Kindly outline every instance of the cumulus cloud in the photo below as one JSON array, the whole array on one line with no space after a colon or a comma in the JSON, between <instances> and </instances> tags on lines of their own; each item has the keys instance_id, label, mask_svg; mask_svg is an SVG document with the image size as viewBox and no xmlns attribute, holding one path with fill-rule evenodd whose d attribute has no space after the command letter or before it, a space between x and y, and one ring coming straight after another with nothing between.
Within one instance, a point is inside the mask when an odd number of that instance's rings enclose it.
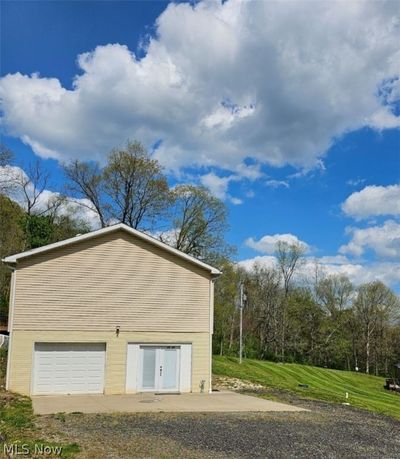
<instances>
[{"instance_id":1,"label":"cumulus cloud","mask_svg":"<svg viewBox=\"0 0 400 459\"><path fill-rule=\"evenodd\" d=\"M7 133L20 138L42 156L63 160L75 157L101 160L109 149L135 136L148 146L159 145L154 154L168 169L175 170L190 166L217 166L234 172L246 158L253 158L260 163L278 166L288 164L305 169L315 166L337 136L365 126L381 129L399 127L399 119L393 107L400 97L397 83L399 54L398 41L399 20L397 2L295 2L288 5L284 2L254 2L229 0L225 2L209 1L194 4L170 4L155 22L155 33L145 44L144 57L139 58L124 45L108 44L78 56L78 71L71 88L64 88L58 79L17 73L1 78L0 89L2 123Z\"/></svg>"},{"instance_id":2,"label":"cumulus cloud","mask_svg":"<svg viewBox=\"0 0 400 459\"><path fill-rule=\"evenodd\" d=\"M342 209L347 215L359 220L375 216L389 215L400 216L400 184L384 186L367 186L360 191L352 194L348 197L342 205Z\"/></svg>"},{"instance_id":3,"label":"cumulus cloud","mask_svg":"<svg viewBox=\"0 0 400 459\"><path fill-rule=\"evenodd\" d=\"M331 257L311 258L305 258L302 264L300 264L296 277L297 281L303 281L306 279L313 279L317 268L319 275L346 275L356 286L368 282L379 280L390 286L397 288L400 284L400 263L392 262L370 263L368 264L354 263L344 258L340 260L335 256ZM238 264L247 270L252 270L256 264L262 267L271 268L277 267L275 256L258 256L253 258L240 261Z\"/></svg>"},{"instance_id":4,"label":"cumulus cloud","mask_svg":"<svg viewBox=\"0 0 400 459\"><path fill-rule=\"evenodd\" d=\"M298 239L295 235L288 233L289 234L284 234L266 235L257 241L251 237L246 240L245 243L246 246L251 248L258 252L268 254L273 254L276 250L276 246L278 242L284 242L288 244L296 244L301 246L306 251L310 250L308 244Z\"/></svg>"},{"instance_id":5,"label":"cumulus cloud","mask_svg":"<svg viewBox=\"0 0 400 459\"><path fill-rule=\"evenodd\" d=\"M317 269L320 275L347 275L353 283L357 284L379 280L395 288L399 288L400 284L400 224L393 221L387 221L383 225L364 229L350 228L349 233L352 238L349 244L341 247L338 254L318 257L307 256L303 257L296 273L296 279L301 282L313 279ZM277 241L281 240L290 244L295 243L302 244L306 251L310 252L310 246L291 233L285 234L267 235L258 240L249 238L245 241L245 245L265 255L260 255L240 261L239 266L251 271L255 265L268 268L277 268L277 260L274 254ZM372 250L377 257L372 261L361 260L360 257L365 253L367 249Z\"/></svg>"},{"instance_id":6,"label":"cumulus cloud","mask_svg":"<svg viewBox=\"0 0 400 459\"><path fill-rule=\"evenodd\" d=\"M351 239L349 243L340 247L339 251L343 254L349 254L357 256L363 255L368 249L372 251L381 258L400 259L400 224L392 220L388 220L383 225L377 226L373 226L366 228L351 228L347 231L351 234Z\"/></svg>"}]
</instances>

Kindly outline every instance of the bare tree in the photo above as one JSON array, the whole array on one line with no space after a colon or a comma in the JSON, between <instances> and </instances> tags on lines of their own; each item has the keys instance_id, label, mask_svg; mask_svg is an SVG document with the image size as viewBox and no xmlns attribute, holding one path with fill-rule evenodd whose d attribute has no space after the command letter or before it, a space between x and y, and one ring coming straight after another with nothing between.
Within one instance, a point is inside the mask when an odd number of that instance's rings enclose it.
<instances>
[{"instance_id":1,"label":"bare tree","mask_svg":"<svg viewBox=\"0 0 400 459\"><path fill-rule=\"evenodd\" d=\"M107 213L108 205L105 203L103 185L104 187L102 172L97 164L80 162L79 160L75 160L68 165L64 165L64 172L69 181L66 189L79 197L86 198L88 205L85 200L79 200L79 204L96 212L100 221L101 227L107 226Z\"/></svg>"},{"instance_id":2,"label":"bare tree","mask_svg":"<svg viewBox=\"0 0 400 459\"><path fill-rule=\"evenodd\" d=\"M6 170L4 174L4 180L2 184L2 192L19 203L25 209L27 216L36 215L47 215L54 214L60 207L64 203L65 197L58 193L47 193L50 175L48 171L44 169L40 160L36 162L29 164L26 172L22 169L18 167L11 167Z\"/></svg>"},{"instance_id":3,"label":"bare tree","mask_svg":"<svg viewBox=\"0 0 400 459\"><path fill-rule=\"evenodd\" d=\"M29 165L27 174L22 172L16 177L17 185L21 190L25 205L25 209L28 215L32 214L39 203L40 198L48 186L49 174L46 170L43 169L40 162L36 161L35 163Z\"/></svg>"},{"instance_id":4,"label":"bare tree","mask_svg":"<svg viewBox=\"0 0 400 459\"><path fill-rule=\"evenodd\" d=\"M294 243L290 244L284 241L278 241L276 245L276 256L278 267L281 273L283 282L284 297L282 303L281 334L281 357L283 361L285 357L286 340L287 316L288 297L293 276L300 263L305 252L305 246L299 243Z\"/></svg>"},{"instance_id":5,"label":"bare tree","mask_svg":"<svg viewBox=\"0 0 400 459\"><path fill-rule=\"evenodd\" d=\"M284 291L286 296L288 295L291 283L292 278L301 261L302 258L305 253L305 246L299 243L294 243L290 244L284 241L278 241L276 245L276 249L275 254L277 259L277 263L282 275Z\"/></svg>"},{"instance_id":6,"label":"bare tree","mask_svg":"<svg viewBox=\"0 0 400 459\"><path fill-rule=\"evenodd\" d=\"M0 144L0 193L8 195L12 192L15 186L11 172L11 168L10 166L14 158L13 152L7 148L4 144Z\"/></svg>"},{"instance_id":7,"label":"bare tree","mask_svg":"<svg viewBox=\"0 0 400 459\"><path fill-rule=\"evenodd\" d=\"M7 146L2 143L0 143L0 167L4 167L11 164L14 158L14 154L13 153Z\"/></svg>"}]
</instances>

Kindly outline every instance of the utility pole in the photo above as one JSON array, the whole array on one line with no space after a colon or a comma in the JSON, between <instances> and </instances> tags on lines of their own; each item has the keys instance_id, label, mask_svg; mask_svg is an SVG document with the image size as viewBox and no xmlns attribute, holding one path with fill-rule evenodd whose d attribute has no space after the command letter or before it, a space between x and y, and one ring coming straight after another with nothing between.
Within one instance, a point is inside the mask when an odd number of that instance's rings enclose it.
<instances>
[{"instance_id":1,"label":"utility pole","mask_svg":"<svg viewBox=\"0 0 400 459\"><path fill-rule=\"evenodd\" d=\"M239 305L240 313L240 334L239 353L239 361L240 365L242 363L243 345L243 296L243 285L244 284L240 283L240 301Z\"/></svg>"}]
</instances>

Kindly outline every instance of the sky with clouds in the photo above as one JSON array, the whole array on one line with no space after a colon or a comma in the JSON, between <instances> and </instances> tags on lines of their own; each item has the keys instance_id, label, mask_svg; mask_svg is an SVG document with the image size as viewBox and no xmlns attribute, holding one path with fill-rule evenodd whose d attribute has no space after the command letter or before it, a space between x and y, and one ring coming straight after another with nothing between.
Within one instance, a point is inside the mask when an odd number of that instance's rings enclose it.
<instances>
[{"instance_id":1,"label":"sky with clouds","mask_svg":"<svg viewBox=\"0 0 400 459\"><path fill-rule=\"evenodd\" d=\"M274 263L273 250L276 240L300 241L308 252L304 271L311 270L315 259L326 272L347 274L356 282L381 279L400 290L400 4L396 1L369 2L253 1L228 0L190 3L95 1L35 2L1 2L1 73L0 88L2 141L15 151L20 167L38 157L52 173L50 193L59 191L63 180L59 163L75 158L102 162L111 148L133 137L143 142L165 168L171 183L200 183L226 202L230 212L229 241L238 247L238 260L249 268L256 260L269 266Z\"/></svg>"}]
</instances>

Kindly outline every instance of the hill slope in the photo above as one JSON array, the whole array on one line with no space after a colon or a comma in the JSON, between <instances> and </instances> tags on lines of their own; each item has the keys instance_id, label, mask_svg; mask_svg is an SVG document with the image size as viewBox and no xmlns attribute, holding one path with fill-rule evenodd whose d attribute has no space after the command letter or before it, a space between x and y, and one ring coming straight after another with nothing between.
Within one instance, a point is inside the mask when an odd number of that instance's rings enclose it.
<instances>
[{"instance_id":1,"label":"hill slope","mask_svg":"<svg viewBox=\"0 0 400 459\"><path fill-rule=\"evenodd\" d=\"M214 356L213 361L213 374L220 375L242 379L263 385L263 386L292 392L302 397L335 402L345 402L345 392L349 393L349 402L353 406L388 415L400 419L400 395L383 389L384 378L352 372L327 369L297 364L282 364L265 361L245 359L240 366L237 358ZM308 384L308 388L301 388L298 384Z\"/></svg>"}]
</instances>

